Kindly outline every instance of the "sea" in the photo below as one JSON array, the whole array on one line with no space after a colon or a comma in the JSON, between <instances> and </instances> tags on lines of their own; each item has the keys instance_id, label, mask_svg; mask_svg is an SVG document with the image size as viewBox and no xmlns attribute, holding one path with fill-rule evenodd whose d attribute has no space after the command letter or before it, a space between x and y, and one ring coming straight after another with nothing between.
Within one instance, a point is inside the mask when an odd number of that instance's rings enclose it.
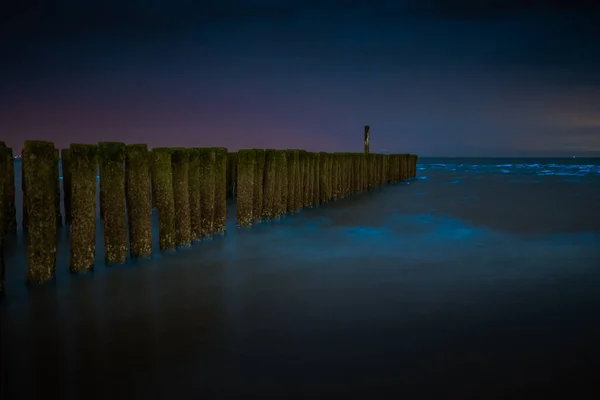
<instances>
[{"instance_id":1,"label":"sea","mask_svg":"<svg viewBox=\"0 0 600 400\"><path fill-rule=\"evenodd\" d=\"M61 228L56 281L36 288L25 286L26 257L23 233L6 240L6 294L0 306L1 399L227 399L231 398L490 399L527 399L546 394L565 395L569 398L599 398L600 339L600 159L568 158L550 159L420 158L417 178L243 229L236 229L234 201L229 201L227 234L176 252L153 254L152 258L109 267L104 266L102 224L98 224L97 263L92 273L72 276L68 271L68 230ZM158 250L157 215L153 242Z\"/></svg>"}]
</instances>

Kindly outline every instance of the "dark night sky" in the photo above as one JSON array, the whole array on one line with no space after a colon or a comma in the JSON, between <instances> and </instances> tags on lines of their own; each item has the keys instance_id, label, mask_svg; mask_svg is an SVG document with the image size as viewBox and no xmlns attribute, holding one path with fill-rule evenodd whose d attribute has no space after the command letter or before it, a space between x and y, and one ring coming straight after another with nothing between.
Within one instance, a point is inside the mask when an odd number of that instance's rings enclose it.
<instances>
[{"instance_id":1,"label":"dark night sky","mask_svg":"<svg viewBox=\"0 0 600 400\"><path fill-rule=\"evenodd\" d=\"M361 0L223 0L211 2L170 0L61 0L27 3L16 0L0 14L0 138L19 151L25 139L52 140L61 148L71 143L115 140L159 146L225 146L233 150L246 147L302 148L318 151L362 151L362 125L372 125L372 151L413 152L426 155L600 155L600 6L598 1L523 0L519 1Z\"/></svg>"}]
</instances>

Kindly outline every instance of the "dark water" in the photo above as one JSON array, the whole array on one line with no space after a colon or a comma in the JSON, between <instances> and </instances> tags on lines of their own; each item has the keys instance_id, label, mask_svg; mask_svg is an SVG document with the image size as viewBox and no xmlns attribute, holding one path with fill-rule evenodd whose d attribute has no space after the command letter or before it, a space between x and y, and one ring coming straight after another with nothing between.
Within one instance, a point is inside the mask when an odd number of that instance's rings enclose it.
<instances>
[{"instance_id":1,"label":"dark water","mask_svg":"<svg viewBox=\"0 0 600 400\"><path fill-rule=\"evenodd\" d=\"M228 235L181 252L165 254L125 266L105 268L100 261L92 275L69 276L67 233L62 234L57 283L34 289L24 287L25 253L21 238L7 245L7 295L1 307L4 399L24 399L53 397L70 399L241 398L330 398L336 394L354 398L404 398L477 399L530 398L541 391L581 390L597 379L600 352L595 349L600 333L600 160L444 160L421 160L418 179L300 213L276 223L236 231L234 204L230 205ZM98 237L98 259L102 260L102 237Z\"/></svg>"}]
</instances>

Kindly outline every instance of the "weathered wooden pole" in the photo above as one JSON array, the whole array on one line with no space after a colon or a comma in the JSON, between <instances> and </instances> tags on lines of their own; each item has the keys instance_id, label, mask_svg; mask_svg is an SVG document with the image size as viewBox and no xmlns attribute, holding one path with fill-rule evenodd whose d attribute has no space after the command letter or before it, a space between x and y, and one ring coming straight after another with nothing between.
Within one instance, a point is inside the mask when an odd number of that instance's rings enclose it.
<instances>
[{"instance_id":1,"label":"weathered wooden pole","mask_svg":"<svg viewBox=\"0 0 600 400\"><path fill-rule=\"evenodd\" d=\"M153 190L154 204L158 212L159 234L159 248L163 251L171 251L176 249L175 209L173 176L171 156L172 150L169 148L153 148L151 152L151 177Z\"/></svg>"},{"instance_id":2,"label":"weathered wooden pole","mask_svg":"<svg viewBox=\"0 0 600 400\"><path fill-rule=\"evenodd\" d=\"M276 150L272 149L266 149L265 152L264 185L263 190L263 201L262 220L272 220L275 216L275 201L277 181L277 161Z\"/></svg>"},{"instance_id":3,"label":"weathered wooden pole","mask_svg":"<svg viewBox=\"0 0 600 400\"><path fill-rule=\"evenodd\" d=\"M252 215L255 223L261 222L263 217L264 193L264 176L266 157L265 151L262 149L255 149L254 161L253 184L253 204Z\"/></svg>"},{"instance_id":4,"label":"weathered wooden pole","mask_svg":"<svg viewBox=\"0 0 600 400\"><path fill-rule=\"evenodd\" d=\"M125 153L125 161L126 179L125 184L128 220L129 224L130 252L131 257L136 258L149 258L152 254L152 212L150 180L150 160L148 149L146 144L133 144L126 146Z\"/></svg>"},{"instance_id":5,"label":"weathered wooden pole","mask_svg":"<svg viewBox=\"0 0 600 400\"><path fill-rule=\"evenodd\" d=\"M296 183L294 170L296 166L295 165L294 154L293 150L286 150L286 166L287 182L286 209L286 213L291 213L295 211L294 207L295 189Z\"/></svg>"},{"instance_id":6,"label":"weathered wooden pole","mask_svg":"<svg viewBox=\"0 0 600 400\"><path fill-rule=\"evenodd\" d=\"M322 204L327 203L330 192L328 172L327 165L328 167L328 154L322 151L319 155L319 203Z\"/></svg>"},{"instance_id":7,"label":"weathered wooden pole","mask_svg":"<svg viewBox=\"0 0 600 400\"><path fill-rule=\"evenodd\" d=\"M311 204L313 208L319 206L320 181L319 172L319 153L311 153L312 171L311 181L312 193L312 197Z\"/></svg>"},{"instance_id":8,"label":"weathered wooden pole","mask_svg":"<svg viewBox=\"0 0 600 400\"><path fill-rule=\"evenodd\" d=\"M55 177L54 179L55 185L55 209L57 226L59 229L62 225L61 200L61 192L60 173L60 169L59 165L60 161L60 157L59 150L55 149L54 173Z\"/></svg>"},{"instance_id":9,"label":"weathered wooden pole","mask_svg":"<svg viewBox=\"0 0 600 400\"><path fill-rule=\"evenodd\" d=\"M7 172L8 166L8 162L5 162L9 154L8 148L4 146L0 146L0 223L1 221L0 227L3 229L0 229L0 300L4 294L5 261L4 256L4 241L6 229L5 216L5 206L4 208L5 198L6 182L8 179Z\"/></svg>"},{"instance_id":10,"label":"weathered wooden pole","mask_svg":"<svg viewBox=\"0 0 600 400\"><path fill-rule=\"evenodd\" d=\"M191 244L190 209L189 204L189 154L186 149L173 149L172 155L173 193L175 212L176 242L177 246L182 248L189 247Z\"/></svg>"},{"instance_id":11,"label":"weathered wooden pole","mask_svg":"<svg viewBox=\"0 0 600 400\"><path fill-rule=\"evenodd\" d=\"M191 148L187 150L189 155L188 187L189 195L190 219L190 224L191 240L195 242L200 240L202 236L201 225L201 207L200 184L201 186L200 177L200 153L198 148Z\"/></svg>"},{"instance_id":12,"label":"weathered wooden pole","mask_svg":"<svg viewBox=\"0 0 600 400\"><path fill-rule=\"evenodd\" d=\"M27 199L27 191L25 175L24 162L26 154L26 145L21 152L22 157L21 174L21 180L22 202L22 220L21 222L23 230L26 230L28 226L28 219L29 221L27 206L26 207Z\"/></svg>"},{"instance_id":13,"label":"weathered wooden pole","mask_svg":"<svg viewBox=\"0 0 600 400\"><path fill-rule=\"evenodd\" d=\"M70 241L70 271L74 273L87 271L93 269L95 258L96 224L96 210L97 156L98 149L96 145L88 144L71 144L70 148L71 160L71 204L72 219Z\"/></svg>"},{"instance_id":14,"label":"weathered wooden pole","mask_svg":"<svg viewBox=\"0 0 600 400\"><path fill-rule=\"evenodd\" d=\"M252 225L253 219L254 180L256 156L257 152L254 150L248 149L237 151L237 158L236 191L235 189L237 208L237 223L238 227L247 227Z\"/></svg>"},{"instance_id":15,"label":"weathered wooden pole","mask_svg":"<svg viewBox=\"0 0 600 400\"><path fill-rule=\"evenodd\" d=\"M215 234L222 235L226 233L227 205L227 148L214 148L215 156L215 198L213 230Z\"/></svg>"},{"instance_id":16,"label":"weathered wooden pole","mask_svg":"<svg viewBox=\"0 0 600 400\"><path fill-rule=\"evenodd\" d=\"M61 149L61 164L63 179L62 178L63 190L63 204L65 212L65 225L71 225L72 218L71 207L71 160L70 149Z\"/></svg>"},{"instance_id":17,"label":"weathered wooden pole","mask_svg":"<svg viewBox=\"0 0 600 400\"><path fill-rule=\"evenodd\" d=\"M105 264L109 265L118 264L124 264L127 260L127 220L125 210L125 176L124 172L125 152L125 144L120 142L100 142L98 145L98 155L100 170L100 180L101 184L100 191L103 201L100 206L103 211Z\"/></svg>"},{"instance_id":18,"label":"weathered wooden pole","mask_svg":"<svg viewBox=\"0 0 600 400\"><path fill-rule=\"evenodd\" d=\"M369 154L370 152L370 127L369 125L365 125L364 128L364 154Z\"/></svg>"},{"instance_id":19,"label":"weathered wooden pole","mask_svg":"<svg viewBox=\"0 0 600 400\"><path fill-rule=\"evenodd\" d=\"M14 176L15 172L14 165L14 157L12 148L6 147L5 142L0 142L0 148L6 149L3 152L2 159L6 162L2 173L5 174L3 194L3 208L4 206L3 215L3 232L9 234L15 234L17 230L15 200L15 181Z\"/></svg>"},{"instance_id":20,"label":"weathered wooden pole","mask_svg":"<svg viewBox=\"0 0 600 400\"><path fill-rule=\"evenodd\" d=\"M211 238L214 233L215 190L215 152L213 148L200 148L200 173L201 195L201 219L202 238Z\"/></svg>"},{"instance_id":21,"label":"weathered wooden pole","mask_svg":"<svg viewBox=\"0 0 600 400\"><path fill-rule=\"evenodd\" d=\"M55 159L55 148L53 143L41 141L25 141L22 162L24 185L26 189L25 208L28 216L27 229L27 257L28 263L27 282L33 284L42 283L54 279L56 268L57 236L55 205L54 163Z\"/></svg>"},{"instance_id":22,"label":"weathered wooden pole","mask_svg":"<svg viewBox=\"0 0 600 400\"><path fill-rule=\"evenodd\" d=\"M302 203L303 199L302 188L303 183L302 172L300 162L300 150L293 150L293 160L294 164L293 168L294 178L293 177L294 183L293 212L299 212L302 208Z\"/></svg>"},{"instance_id":23,"label":"weathered wooden pole","mask_svg":"<svg viewBox=\"0 0 600 400\"><path fill-rule=\"evenodd\" d=\"M273 218L280 219L285 213L287 202L287 164L285 156L285 151L279 150L274 151L274 179L273 202L273 210L272 208Z\"/></svg>"}]
</instances>

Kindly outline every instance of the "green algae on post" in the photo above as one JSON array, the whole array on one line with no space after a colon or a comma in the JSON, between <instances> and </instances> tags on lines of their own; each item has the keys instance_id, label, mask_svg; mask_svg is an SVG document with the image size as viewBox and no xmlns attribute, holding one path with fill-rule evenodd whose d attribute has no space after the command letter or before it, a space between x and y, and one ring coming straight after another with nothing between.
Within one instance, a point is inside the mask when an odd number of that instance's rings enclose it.
<instances>
[{"instance_id":1,"label":"green algae on post","mask_svg":"<svg viewBox=\"0 0 600 400\"><path fill-rule=\"evenodd\" d=\"M266 155L264 149L255 149L254 161L253 184L252 188L253 190L253 205L252 214L254 222L259 222L262 220L262 216L264 201L264 179L265 159Z\"/></svg>"},{"instance_id":2,"label":"green algae on post","mask_svg":"<svg viewBox=\"0 0 600 400\"><path fill-rule=\"evenodd\" d=\"M327 202L330 195L329 174L328 168L329 162L329 155L324 152L320 152L319 155L319 204L323 204Z\"/></svg>"},{"instance_id":3,"label":"green algae on post","mask_svg":"<svg viewBox=\"0 0 600 400\"><path fill-rule=\"evenodd\" d=\"M55 149L54 173L55 177L54 176L55 188L55 208L57 227L62 227L61 201L60 173L59 164L60 163L59 150Z\"/></svg>"},{"instance_id":4,"label":"green algae on post","mask_svg":"<svg viewBox=\"0 0 600 400\"><path fill-rule=\"evenodd\" d=\"M274 154L274 165L275 173L273 197L273 206L272 211L274 219L282 217L285 213L287 201L287 164L285 156L285 151L276 150Z\"/></svg>"},{"instance_id":5,"label":"green algae on post","mask_svg":"<svg viewBox=\"0 0 600 400\"><path fill-rule=\"evenodd\" d=\"M199 241L202 235L201 226L201 209L200 186L200 168L199 151L196 147L187 149L189 158L188 177L188 186L190 215L190 236L192 241Z\"/></svg>"},{"instance_id":6,"label":"green algae on post","mask_svg":"<svg viewBox=\"0 0 600 400\"><path fill-rule=\"evenodd\" d=\"M125 181L124 174L125 144L120 142L100 142L98 145L100 173L100 183L101 181L100 193L102 201L101 208L103 211L105 263L108 265L125 263L127 259L127 220L125 212Z\"/></svg>"},{"instance_id":7,"label":"green algae on post","mask_svg":"<svg viewBox=\"0 0 600 400\"><path fill-rule=\"evenodd\" d=\"M93 269L95 258L96 226L96 210L97 156L98 149L96 145L88 144L71 144L70 148L71 160L71 195L72 219L70 239L70 271L74 273Z\"/></svg>"},{"instance_id":8,"label":"green algae on post","mask_svg":"<svg viewBox=\"0 0 600 400\"><path fill-rule=\"evenodd\" d=\"M264 185L263 190L263 202L262 219L266 221L274 218L275 214L274 209L275 203L276 178L277 180L276 171L276 150L272 149L266 149L265 152Z\"/></svg>"},{"instance_id":9,"label":"green algae on post","mask_svg":"<svg viewBox=\"0 0 600 400\"><path fill-rule=\"evenodd\" d=\"M132 145L127 145L125 151L125 162L126 178L125 182L127 211L129 226L129 231L130 253L133 258L146 258L151 256L152 252L152 213L150 181L150 168L149 153L146 144L134 144Z\"/></svg>"},{"instance_id":10,"label":"green algae on post","mask_svg":"<svg viewBox=\"0 0 600 400\"><path fill-rule=\"evenodd\" d=\"M51 280L55 277L56 265L57 239L55 204L54 164L55 156L55 149L53 143L42 141L26 141L22 155L22 164L24 183L26 190L25 209L29 218L27 224L27 257L28 263L27 282L33 284L42 283Z\"/></svg>"},{"instance_id":11,"label":"green algae on post","mask_svg":"<svg viewBox=\"0 0 600 400\"><path fill-rule=\"evenodd\" d=\"M312 153L313 174L312 177L312 187L313 191L312 202L313 207L319 206L320 202L320 153Z\"/></svg>"},{"instance_id":12,"label":"green algae on post","mask_svg":"<svg viewBox=\"0 0 600 400\"><path fill-rule=\"evenodd\" d=\"M253 219L254 180L256 156L257 152L251 149L237 151L237 164L236 185L237 221L238 227L247 227L252 225Z\"/></svg>"},{"instance_id":13,"label":"green algae on post","mask_svg":"<svg viewBox=\"0 0 600 400\"><path fill-rule=\"evenodd\" d=\"M224 234L226 231L227 207L227 148L214 148L215 156L215 198L214 213L213 230L215 234Z\"/></svg>"},{"instance_id":14,"label":"green algae on post","mask_svg":"<svg viewBox=\"0 0 600 400\"><path fill-rule=\"evenodd\" d=\"M0 141L0 147L5 149L2 158L6 160L5 168L2 173L5 175L3 193L3 218L4 233L11 234L15 234L17 230L15 200L14 157L12 148L6 147L5 143Z\"/></svg>"},{"instance_id":15,"label":"green algae on post","mask_svg":"<svg viewBox=\"0 0 600 400\"><path fill-rule=\"evenodd\" d=\"M159 244L160 250L176 250L176 244L175 213L173 178L171 155L172 152L170 148L154 148L151 152L151 176L154 199L154 204L158 212L159 234Z\"/></svg>"},{"instance_id":16,"label":"green algae on post","mask_svg":"<svg viewBox=\"0 0 600 400\"><path fill-rule=\"evenodd\" d=\"M179 149L173 149L171 158L172 164L172 173L173 195L175 210L176 245L179 247L189 247L191 243L190 209L189 206L189 154L186 149Z\"/></svg>"},{"instance_id":17,"label":"green algae on post","mask_svg":"<svg viewBox=\"0 0 600 400\"><path fill-rule=\"evenodd\" d=\"M9 154L8 148L4 147L0 145L0 221L2 229L0 229L0 299L4 292L5 265L4 252L5 221L4 219L5 213L5 206L4 208L5 196L4 194L6 186L5 184L8 178L7 173L7 163L3 162Z\"/></svg>"},{"instance_id":18,"label":"green algae on post","mask_svg":"<svg viewBox=\"0 0 600 400\"><path fill-rule=\"evenodd\" d=\"M286 162L287 185L286 202L286 213L291 213L295 211L294 204L296 179L294 170L295 170L294 150L285 150Z\"/></svg>"},{"instance_id":19,"label":"green algae on post","mask_svg":"<svg viewBox=\"0 0 600 400\"><path fill-rule=\"evenodd\" d=\"M61 164L62 172L63 180L62 178L63 192L63 203L65 214L65 225L71 225L72 218L71 207L71 164L70 149L61 149Z\"/></svg>"},{"instance_id":20,"label":"green algae on post","mask_svg":"<svg viewBox=\"0 0 600 400\"><path fill-rule=\"evenodd\" d=\"M27 191L25 175L25 171L23 167L26 153L26 148L24 147L21 153L22 158L21 177L21 184L22 202L21 206L22 210L22 220L21 222L23 230L27 229L29 217L28 212L26 205L27 201Z\"/></svg>"},{"instance_id":21,"label":"green algae on post","mask_svg":"<svg viewBox=\"0 0 600 400\"><path fill-rule=\"evenodd\" d=\"M203 238L211 238L214 232L215 189L215 151L211 148L200 148L199 151L200 177L200 190L201 212L201 233Z\"/></svg>"}]
</instances>

